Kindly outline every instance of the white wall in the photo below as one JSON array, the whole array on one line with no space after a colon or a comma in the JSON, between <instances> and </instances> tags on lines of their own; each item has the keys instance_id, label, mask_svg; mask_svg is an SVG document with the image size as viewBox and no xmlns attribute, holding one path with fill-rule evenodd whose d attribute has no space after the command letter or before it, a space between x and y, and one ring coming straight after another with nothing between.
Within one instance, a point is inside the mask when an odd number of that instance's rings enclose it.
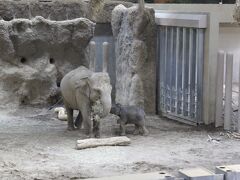
<instances>
[{"instance_id":1,"label":"white wall","mask_svg":"<svg viewBox=\"0 0 240 180\"><path fill-rule=\"evenodd\" d=\"M239 69L240 55L240 27L220 26L219 33L219 49L228 52L233 52L234 54L234 62L233 77L233 81L234 83L239 81L238 78Z\"/></svg>"}]
</instances>

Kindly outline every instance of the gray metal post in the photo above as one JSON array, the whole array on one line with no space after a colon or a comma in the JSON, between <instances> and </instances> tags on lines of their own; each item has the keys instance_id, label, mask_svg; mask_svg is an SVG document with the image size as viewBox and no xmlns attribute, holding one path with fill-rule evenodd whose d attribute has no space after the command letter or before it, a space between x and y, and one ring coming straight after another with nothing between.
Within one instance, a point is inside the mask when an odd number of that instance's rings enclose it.
<instances>
[{"instance_id":1,"label":"gray metal post","mask_svg":"<svg viewBox=\"0 0 240 180\"><path fill-rule=\"evenodd\" d=\"M109 59L109 43L108 42L104 42L102 46L103 46L103 72L107 72Z\"/></svg>"},{"instance_id":2,"label":"gray metal post","mask_svg":"<svg viewBox=\"0 0 240 180\"><path fill-rule=\"evenodd\" d=\"M216 118L215 125L216 127L223 126L223 120L222 116L223 106L223 87L224 69L224 63L225 53L223 51L219 51L218 54L217 71L217 84L216 101Z\"/></svg>"},{"instance_id":3,"label":"gray metal post","mask_svg":"<svg viewBox=\"0 0 240 180\"><path fill-rule=\"evenodd\" d=\"M196 48L200 46L196 45L198 44L196 43L200 41L197 41L197 30L195 29L191 29L191 35L189 36L192 36L191 40L191 44L190 48L192 45L191 52L192 50L191 56L190 56L192 60L191 60L189 65L190 71L189 69L190 75L189 79L190 85L190 111L189 109L190 114L190 118L197 119L197 113L195 112L199 111L195 108L197 108L197 103L196 99L197 95L196 96L197 88L197 81L198 63L198 58L197 53L199 49ZM202 53L204 53L203 51Z\"/></svg>"},{"instance_id":4,"label":"gray metal post","mask_svg":"<svg viewBox=\"0 0 240 180\"><path fill-rule=\"evenodd\" d=\"M203 121L202 117L203 113L203 71L204 53L204 31L203 29L199 29L198 28L197 33L198 41L197 39L198 45L197 49L198 47L197 70L197 115L198 123L204 122Z\"/></svg>"},{"instance_id":5,"label":"gray metal post","mask_svg":"<svg viewBox=\"0 0 240 180\"><path fill-rule=\"evenodd\" d=\"M175 87L176 91L176 99L175 104L176 102L175 107L176 107L175 111L175 114L178 114L180 108L179 105L179 91L180 91L178 87L179 85L179 79L178 81L179 77L178 79L179 75L179 67L182 67L178 64L180 64L179 51L180 53L180 29L181 28L177 27L176 32L176 78L175 76L176 80L175 83L176 83Z\"/></svg>"},{"instance_id":6,"label":"gray metal post","mask_svg":"<svg viewBox=\"0 0 240 180\"><path fill-rule=\"evenodd\" d=\"M224 121L224 129L226 130L230 130L231 128L232 110L232 84L233 66L233 54L231 53L227 53L226 63L226 67L225 84L225 111L224 116L225 114Z\"/></svg>"},{"instance_id":7,"label":"gray metal post","mask_svg":"<svg viewBox=\"0 0 240 180\"><path fill-rule=\"evenodd\" d=\"M240 61L239 63L239 93L238 106L238 120L237 129L240 134Z\"/></svg>"},{"instance_id":8,"label":"gray metal post","mask_svg":"<svg viewBox=\"0 0 240 180\"><path fill-rule=\"evenodd\" d=\"M182 73L183 71L182 81L183 97L182 96L183 107L182 114L187 117L188 115L188 74L189 76L188 69L188 63L189 44L188 34L189 30L187 33L187 28L183 28L183 60Z\"/></svg>"},{"instance_id":9,"label":"gray metal post","mask_svg":"<svg viewBox=\"0 0 240 180\"><path fill-rule=\"evenodd\" d=\"M96 69L95 70L96 66L96 45L95 41L91 41L90 44L90 65L89 66L90 70L95 71Z\"/></svg>"},{"instance_id":10,"label":"gray metal post","mask_svg":"<svg viewBox=\"0 0 240 180\"><path fill-rule=\"evenodd\" d=\"M166 112L168 103L168 99L167 92L168 94L167 83L167 72L166 74L167 67L168 53L167 55L168 50L167 52L168 48L167 49L168 44L168 39L169 37L168 32L168 28L166 25L165 30L165 37L164 42L165 40L164 44L165 42L164 46L165 44L164 53L164 61L163 59L164 63L164 71L162 72L166 73L164 75L163 85L164 87L163 92L164 90L164 109Z\"/></svg>"},{"instance_id":11,"label":"gray metal post","mask_svg":"<svg viewBox=\"0 0 240 180\"><path fill-rule=\"evenodd\" d=\"M168 75L170 78L169 86L170 90L169 95L170 95L169 100L170 104L169 102L170 107L169 111L172 112L174 112L174 108L173 103L172 103L175 99L173 91L174 87L173 82L173 77L171 77L175 74L173 65L174 57L173 58L174 51L173 53L174 49L174 28L171 28L170 31L170 38L169 36L170 40L169 41L170 43L169 48L170 46L169 53L170 51L169 58L169 62L170 60L169 65L169 75Z\"/></svg>"}]
</instances>

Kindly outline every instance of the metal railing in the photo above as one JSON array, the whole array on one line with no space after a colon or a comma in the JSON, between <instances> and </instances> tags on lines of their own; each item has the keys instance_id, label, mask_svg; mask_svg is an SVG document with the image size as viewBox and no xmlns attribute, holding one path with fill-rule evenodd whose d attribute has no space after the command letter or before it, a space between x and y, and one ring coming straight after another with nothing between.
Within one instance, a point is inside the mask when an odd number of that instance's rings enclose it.
<instances>
[{"instance_id":1,"label":"metal railing","mask_svg":"<svg viewBox=\"0 0 240 180\"><path fill-rule=\"evenodd\" d=\"M170 13L156 13L156 22L158 25L158 46L157 50L158 58L157 56L158 66L157 74L158 84L158 112L164 116L176 120L192 124L197 124L202 123L203 90L203 75L204 53L204 45L206 22L206 16L202 15L197 15L191 19L189 17L195 15Z\"/></svg>"}]
</instances>

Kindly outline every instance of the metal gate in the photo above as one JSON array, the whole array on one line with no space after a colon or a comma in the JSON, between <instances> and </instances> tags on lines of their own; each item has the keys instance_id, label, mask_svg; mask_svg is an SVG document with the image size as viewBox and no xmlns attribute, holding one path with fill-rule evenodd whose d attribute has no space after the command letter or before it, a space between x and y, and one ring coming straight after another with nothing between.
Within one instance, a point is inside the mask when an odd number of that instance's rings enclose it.
<instances>
[{"instance_id":1,"label":"metal gate","mask_svg":"<svg viewBox=\"0 0 240 180\"><path fill-rule=\"evenodd\" d=\"M202 123L203 90L203 73L204 51L204 41L205 29L200 28L188 27L166 26L159 25L158 28L158 95L158 112L164 116L176 120L192 124L197 124Z\"/></svg>"}]
</instances>

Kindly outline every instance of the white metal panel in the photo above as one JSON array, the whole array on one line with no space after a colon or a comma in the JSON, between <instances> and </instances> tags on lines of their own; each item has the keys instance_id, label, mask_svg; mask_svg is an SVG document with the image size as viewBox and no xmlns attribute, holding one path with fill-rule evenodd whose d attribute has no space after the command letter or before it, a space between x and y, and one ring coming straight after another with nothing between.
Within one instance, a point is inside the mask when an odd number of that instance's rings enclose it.
<instances>
[{"instance_id":1,"label":"white metal panel","mask_svg":"<svg viewBox=\"0 0 240 180\"><path fill-rule=\"evenodd\" d=\"M168 26L176 26L183 27L202 28L207 28L207 14L201 14L189 13L187 14L185 13L169 12L155 11L155 21L157 25Z\"/></svg>"}]
</instances>

